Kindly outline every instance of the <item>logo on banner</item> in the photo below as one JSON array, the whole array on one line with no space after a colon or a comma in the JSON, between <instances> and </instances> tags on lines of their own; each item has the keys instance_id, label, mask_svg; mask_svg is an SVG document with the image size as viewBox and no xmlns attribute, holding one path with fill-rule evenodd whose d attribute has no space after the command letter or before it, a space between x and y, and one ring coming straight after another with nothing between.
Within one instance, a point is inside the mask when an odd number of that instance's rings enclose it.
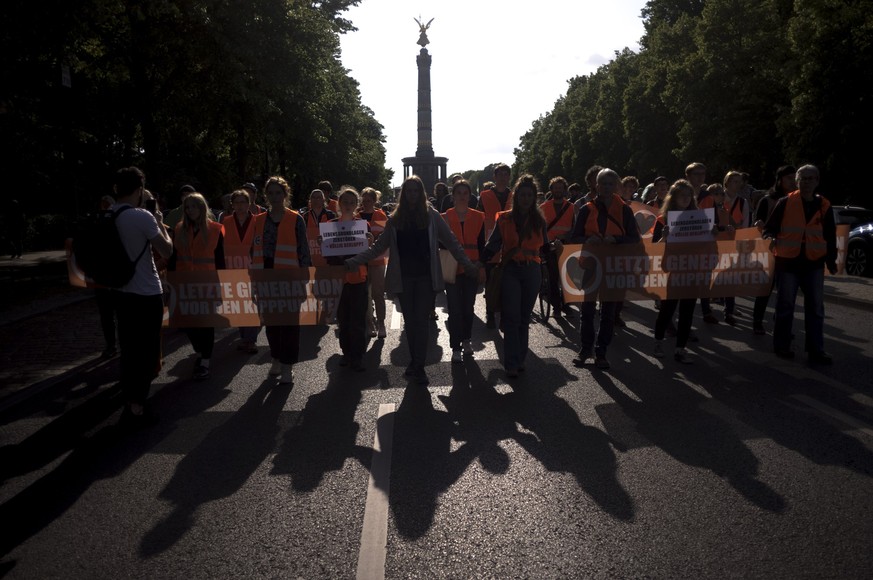
<instances>
[{"instance_id":1,"label":"logo on banner","mask_svg":"<svg viewBox=\"0 0 873 580\"><path fill-rule=\"evenodd\" d=\"M576 296L582 296L586 294L595 293L601 284L603 276L603 267L598 257L588 251L580 250L570 254L563 264L561 274L564 291Z\"/></svg>"}]
</instances>

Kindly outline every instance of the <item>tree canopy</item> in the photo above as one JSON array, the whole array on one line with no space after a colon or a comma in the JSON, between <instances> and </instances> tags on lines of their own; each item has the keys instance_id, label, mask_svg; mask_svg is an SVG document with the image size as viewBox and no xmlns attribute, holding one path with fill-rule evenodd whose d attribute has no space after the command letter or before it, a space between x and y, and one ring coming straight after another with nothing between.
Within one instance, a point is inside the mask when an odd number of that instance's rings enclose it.
<instances>
[{"instance_id":1,"label":"tree canopy","mask_svg":"<svg viewBox=\"0 0 873 580\"><path fill-rule=\"evenodd\" d=\"M0 160L6 188L19 196L30 211L85 212L107 191L114 168L134 164L145 170L149 188L172 197L182 184L192 184L212 199L249 181L261 182L271 174L282 174L293 184L298 205L320 179L387 189L392 175L385 167L384 135L371 110L362 105L358 85L339 61L339 34L354 28L339 15L359 0L270 0L227 2L219 0L93 0L34 2L7 0L0 8L4 31L0 53Z\"/></svg>"},{"instance_id":2,"label":"tree canopy","mask_svg":"<svg viewBox=\"0 0 873 580\"><path fill-rule=\"evenodd\" d=\"M863 203L861 177L856 170L866 149L862 144L873 128L873 83L869 82L873 53L873 0L650 0L642 12L645 28L638 53L626 49L592 74L569 79L567 93L559 98L552 111L535 120L515 151L517 172L533 172L543 183L556 174L578 181L590 165L610 166L620 173L637 175L643 184L662 174L674 179L682 176L686 164L697 160L707 164L710 181L720 181L728 170L743 170L760 189L772 185L776 168L782 164L817 164L823 172L822 190L836 201Z\"/></svg>"}]
</instances>

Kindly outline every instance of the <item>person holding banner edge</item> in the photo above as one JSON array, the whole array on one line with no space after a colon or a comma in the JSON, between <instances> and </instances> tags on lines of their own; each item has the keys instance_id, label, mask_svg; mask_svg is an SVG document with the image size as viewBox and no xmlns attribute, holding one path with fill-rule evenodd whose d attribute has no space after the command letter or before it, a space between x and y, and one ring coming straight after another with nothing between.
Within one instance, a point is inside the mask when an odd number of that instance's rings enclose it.
<instances>
[{"instance_id":1,"label":"person holding banner edge","mask_svg":"<svg viewBox=\"0 0 873 580\"><path fill-rule=\"evenodd\" d=\"M593 245L607 244L641 243L641 235L633 211L621 198L617 193L620 182L620 176L613 169L603 168L596 176L596 196L579 210L570 242ZM592 300L581 302L581 323L580 327L581 347L573 363L578 364L585 364L593 355L597 369L606 370L611 367L605 354L614 334L614 314L617 302L601 301L599 329L595 332L594 321L596 302Z\"/></svg>"},{"instance_id":2,"label":"person holding banner edge","mask_svg":"<svg viewBox=\"0 0 873 580\"><path fill-rule=\"evenodd\" d=\"M414 174L404 180L396 207L387 223L384 231L372 247L345 261L346 267L353 271L388 250L389 259L386 271L386 292L398 295L411 361L404 375L422 385L429 383L425 367L430 328L430 319L435 293L443 290L445 285L438 252L440 243L447 248L464 269L466 276L478 277L480 270L469 258L440 214L428 203L423 182Z\"/></svg>"},{"instance_id":3,"label":"person holding banner edge","mask_svg":"<svg viewBox=\"0 0 873 580\"><path fill-rule=\"evenodd\" d=\"M504 335L503 364L508 378L515 378L525 370L525 360L529 350L529 328L531 315L541 284L541 256L548 252L561 252L563 246L560 240L548 241L547 223L536 203L536 194L540 187L532 175L526 174L519 177L513 189L513 205L511 209L497 213L496 225L481 255L481 261L486 263L500 251L505 262L500 291L501 325Z\"/></svg>"},{"instance_id":4,"label":"person holding banner edge","mask_svg":"<svg viewBox=\"0 0 873 580\"><path fill-rule=\"evenodd\" d=\"M299 213L288 208L291 189L286 180L279 176L273 176L266 181L265 188L269 210L256 216L252 255L252 269L280 269L312 266L304 221ZM269 375L278 376L280 385L293 383L292 365L298 361L300 332L300 325L266 325L265 330L272 359Z\"/></svg>"},{"instance_id":5,"label":"person holding banner edge","mask_svg":"<svg viewBox=\"0 0 873 580\"><path fill-rule=\"evenodd\" d=\"M369 263L367 269L370 296L367 307L367 320L368 328L371 337L385 338L387 334L385 325L386 311L385 288L385 270L387 262L387 254L375 258ZM376 240L384 230L388 218L384 211L376 206L381 196L380 192L371 187L365 187L361 193L361 206L358 211L358 215L369 223L370 231Z\"/></svg>"},{"instance_id":6,"label":"person holding banner edge","mask_svg":"<svg viewBox=\"0 0 873 580\"><path fill-rule=\"evenodd\" d=\"M254 215L250 209L253 205L249 192L244 189L238 189L231 193L230 199L233 212L222 219L222 224L225 230L224 251L226 269L249 269L251 265L251 251L254 234ZM246 353L255 355L258 351L256 343L261 327L239 327L239 333L240 341L237 348Z\"/></svg>"}]
</instances>

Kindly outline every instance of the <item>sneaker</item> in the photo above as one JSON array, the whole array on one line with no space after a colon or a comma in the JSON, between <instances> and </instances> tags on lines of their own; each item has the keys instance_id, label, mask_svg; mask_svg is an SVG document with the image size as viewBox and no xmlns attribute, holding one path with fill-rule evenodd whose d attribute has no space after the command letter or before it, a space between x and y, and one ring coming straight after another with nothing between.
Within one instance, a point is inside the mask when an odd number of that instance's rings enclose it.
<instances>
[{"instance_id":1,"label":"sneaker","mask_svg":"<svg viewBox=\"0 0 873 580\"><path fill-rule=\"evenodd\" d=\"M205 380L209 378L211 374L209 368L202 365L202 364L195 367L193 374L193 378L196 380Z\"/></svg>"},{"instance_id":2,"label":"sneaker","mask_svg":"<svg viewBox=\"0 0 873 580\"><path fill-rule=\"evenodd\" d=\"M258 352L258 348L255 342L249 342L247 347L244 351L248 354L257 354Z\"/></svg>"},{"instance_id":3,"label":"sneaker","mask_svg":"<svg viewBox=\"0 0 873 580\"><path fill-rule=\"evenodd\" d=\"M712 313L708 313L703 316L704 323L705 322L709 324L719 324L718 320Z\"/></svg>"},{"instance_id":4,"label":"sneaker","mask_svg":"<svg viewBox=\"0 0 873 580\"><path fill-rule=\"evenodd\" d=\"M762 323L755 323L753 326L753 331L755 335L765 335L766 331Z\"/></svg>"},{"instance_id":5,"label":"sneaker","mask_svg":"<svg viewBox=\"0 0 873 580\"><path fill-rule=\"evenodd\" d=\"M463 354L472 356L474 353L474 351L470 340L465 340L462 345L463 349Z\"/></svg>"},{"instance_id":6,"label":"sneaker","mask_svg":"<svg viewBox=\"0 0 873 580\"><path fill-rule=\"evenodd\" d=\"M279 382L281 384L291 384L293 381L293 373L291 364L282 364L281 367Z\"/></svg>"},{"instance_id":7,"label":"sneaker","mask_svg":"<svg viewBox=\"0 0 873 580\"><path fill-rule=\"evenodd\" d=\"M684 364L691 364L692 362L685 348L677 348L674 354L674 361Z\"/></svg>"},{"instance_id":8,"label":"sneaker","mask_svg":"<svg viewBox=\"0 0 873 580\"><path fill-rule=\"evenodd\" d=\"M378 337L378 333L376 329L374 328L370 328L369 331L369 337L374 338Z\"/></svg>"},{"instance_id":9,"label":"sneaker","mask_svg":"<svg viewBox=\"0 0 873 580\"><path fill-rule=\"evenodd\" d=\"M725 314L725 322L731 326L735 326L737 322L735 316L731 314L727 314L726 316Z\"/></svg>"},{"instance_id":10,"label":"sneaker","mask_svg":"<svg viewBox=\"0 0 873 580\"><path fill-rule=\"evenodd\" d=\"M572 362L577 365L583 365L587 364L588 360L592 358L592 352L585 350L580 350L575 357Z\"/></svg>"},{"instance_id":11,"label":"sneaker","mask_svg":"<svg viewBox=\"0 0 873 580\"><path fill-rule=\"evenodd\" d=\"M665 355L662 344L662 340L661 342L660 340L656 342L655 348L653 354L653 356L660 359L660 358L664 358Z\"/></svg>"},{"instance_id":12,"label":"sneaker","mask_svg":"<svg viewBox=\"0 0 873 580\"><path fill-rule=\"evenodd\" d=\"M452 363L463 363L463 353L461 349L453 349L451 360Z\"/></svg>"},{"instance_id":13,"label":"sneaker","mask_svg":"<svg viewBox=\"0 0 873 580\"><path fill-rule=\"evenodd\" d=\"M823 351L813 353L809 353L808 358L808 363L815 365L821 365L828 366L833 364L833 360L831 356L827 353Z\"/></svg>"},{"instance_id":14,"label":"sneaker","mask_svg":"<svg viewBox=\"0 0 873 580\"><path fill-rule=\"evenodd\" d=\"M280 375L282 371L282 366L278 358L273 358L271 366L268 372L269 375L276 376Z\"/></svg>"},{"instance_id":15,"label":"sneaker","mask_svg":"<svg viewBox=\"0 0 873 580\"><path fill-rule=\"evenodd\" d=\"M386 338L387 334L387 333L384 321L377 321L376 325L377 331L377 337L380 338Z\"/></svg>"},{"instance_id":16,"label":"sneaker","mask_svg":"<svg viewBox=\"0 0 873 580\"><path fill-rule=\"evenodd\" d=\"M606 358L605 354L599 354L595 356L595 367L602 370L606 370L610 368L610 364Z\"/></svg>"}]
</instances>

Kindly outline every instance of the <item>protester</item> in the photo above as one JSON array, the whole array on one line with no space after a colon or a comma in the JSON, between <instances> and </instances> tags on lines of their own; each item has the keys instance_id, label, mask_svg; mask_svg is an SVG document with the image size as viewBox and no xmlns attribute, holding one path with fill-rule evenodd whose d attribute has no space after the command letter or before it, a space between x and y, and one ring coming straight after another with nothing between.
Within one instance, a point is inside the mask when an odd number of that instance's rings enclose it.
<instances>
[{"instance_id":1,"label":"protester","mask_svg":"<svg viewBox=\"0 0 873 580\"><path fill-rule=\"evenodd\" d=\"M286 180L280 176L269 177L264 187L269 207L269 211L255 217L255 232L253 241L252 264L253 269L286 269L312 266L311 262L305 224L299 213L288 208L291 190ZM272 359L269 375L279 377L279 384L289 384L293 382L292 364L298 362L299 352L300 329L299 325L266 325L265 330Z\"/></svg>"},{"instance_id":2,"label":"protester","mask_svg":"<svg viewBox=\"0 0 873 580\"><path fill-rule=\"evenodd\" d=\"M595 188L596 197L584 205L579 211L570 242L594 245L607 244L640 243L641 236L632 210L617 193L620 181L618 174L613 169L604 168L597 174ZM573 363L584 365L593 353L596 367L603 370L611 368L605 353L613 337L614 325L615 301L601 301L599 329L595 333L594 320L596 301L586 301L581 303L581 347Z\"/></svg>"},{"instance_id":3,"label":"protester","mask_svg":"<svg viewBox=\"0 0 873 580\"><path fill-rule=\"evenodd\" d=\"M507 164L499 163L494 167L493 172L494 181L493 186L481 192L477 209L483 212L485 223L485 236L487 240L495 227L497 213L511 208L512 200L512 193L509 187L511 175L511 169ZM486 307L486 327L490 329L495 328L495 315ZM493 269L495 262L490 262L485 264L486 277L490 279L490 273Z\"/></svg>"},{"instance_id":4,"label":"protester","mask_svg":"<svg viewBox=\"0 0 873 580\"><path fill-rule=\"evenodd\" d=\"M151 383L161 369L161 332L163 317L162 285L151 252L142 252L143 247L148 244L166 259L171 255L173 245L158 209L154 215L140 206L144 190L145 176L137 167L129 167L117 171L114 182L115 203L111 210L116 211L125 206L133 206L132 210L125 211L118 216L116 222L123 245L130 259L138 257L133 278L117 291L116 302L119 334L121 378L120 382L125 403L121 422L133 426L143 426L156 421L156 415L146 405Z\"/></svg>"},{"instance_id":5,"label":"protester","mask_svg":"<svg viewBox=\"0 0 873 580\"><path fill-rule=\"evenodd\" d=\"M340 349L342 353L341 366L347 366L355 371L365 371L362 361L366 349L367 339L366 329L368 296L367 265L363 265L346 272L336 316ZM351 222L356 221L366 224L366 221L356 215L360 202L359 192L350 186L342 186L338 196L339 217L332 219L331 223ZM354 255L341 255L327 257L328 265L343 265L345 260ZM368 240L372 242L372 234L367 232ZM323 242L319 236L319 243Z\"/></svg>"},{"instance_id":6,"label":"protester","mask_svg":"<svg viewBox=\"0 0 873 580\"><path fill-rule=\"evenodd\" d=\"M249 193L244 189L238 189L231 193L231 202L232 212L222 220L225 235L224 244L225 268L230 269L249 269L251 265L251 256L254 234L254 216L251 209L253 205ZM255 355L258 351L256 343L260 330L260 326L240 327L239 332L240 341L237 348L246 353Z\"/></svg>"},{"instance_id":7,"label":"protester","mask_svg":"<svg viewBox=\"0 0 873 580\"><path fill-rule=\"evenodd\" d=\"M836 229L833 212L829 201L816 192L821 179L818 168L813 165L804 165L797 170L796 179L798 190L779 200L764 227L763 237L772 240L771 247L775 255L775 267L777 298L773 338L775 355L787 359L795 358L791 347L792 333L796 296L799 288L804 294L805 349L810 364L831 365L832 357L824 351L823 333L824 317L824 266L832 274L836 273Z\"/></svg>"},{"instance_id":8,"label":"protester","mask_svg":"<svg viewBox=\"0 0 873 580\"><path fill-rule=\"evenodd\" d=\"M435 293L443 290L445 285L438 253L438 243L448 249L469 276L476 277L479 271L466 255L462 247L438 212L428 203L423 183L418 176L410 176L403 181L397 206L388 221L385 230L371 248L345 261L348 269L355 269L389 250L389 259L386 272L386 291L398 296L404 321L404 330L412 361L404 374L420 384L427 384L429 380L425 371L425 367L430 328L429 321Z\"/></svg>"},{"instance_id":9,"label":"protester","mask_svg":"<svg viewBox=\"0 0 873 580\"><path fill-rule=\"evenodd\" d=\"M559 240L563 242L567 241L572 231L575 214L573 206L566 198L568 188L568 184L565 178L558 176L551 179L549 185L550 199L539 206L547 225L548 242ZM549 251L545 256L549 280L549 300L552 305L553 315L556 320L561 318L564 308L564 302L559 273L558 254Z\"/></svg>"},{"instance_id":10,"label":"protester","mask_svg":"<svg viewBox=\"0 0 873 580\"><path fill-rule=\"evenodd\" d=\"M449 333L449 341L452 352L452 363L462 363L464 355L473 356L473 350L471 342L473 322L475 318L474 308L478 284L478 280L464 275L464 267L459 265L454 282L447 282L445 286L448 310L447 326ZM469 207L472 189L468 181L462 178L454 182L452 193L453 207L448 209L443 215L454 235L460 242L468 258L474 262L478 261L485 244L484 229L484 213Z\"/></svg>"},{"instance_id":11,"label":"protester","mask_svg":"<svg viewBox=\"0 0 873 580\"><path fill-rule=\"evenodd\" d=\"M387 334L385 323L386 313L385 286L385 270L387 262L387 252L368 263L367 269L370 297L367 304L367 325L371 337L385 338ZM388 218L384 211L377 206L381 196L380 192L370 187L365 187L361 193L361 206L358 212L359 217L367 221L374 239L378 238L384 230Z\"/></svg>"},{"instance_id":12,"label":"protester","mask_svg":"<svg viewBox=\"0 0 873 580\"><path fill-rule=\"evenodd\" d=\"M503 347L503 364L508 377L513 378L525 370L525 363L529 348L529 327L531 315L541 284L541 254L548 252L560 252L562 248L561 240L548 241L547 224L535 200L539 187L533 176L527 174L519 177L513 189L513 208L498 213L497 226L489 238L482 255L482 261L486 262L499 252L506 261L501 281L501 326L504 334Z\"/></svg>"},{"instance_id":13,"label":"protester","mask_svg":"<svg viewBox=\"0 0 873 580\"><path fill-rule=\"evenodd\" d=\"M319 224L330 221L336 218L336 214L332 211L325 208L325 193L320 189L315 189L310 194L308 208L301 214L305 222L306 236L308 240L311 258L313 266L326 266L327 262L322 255L318 239L320 235Z\"/></svg>"},{"instance_id":14,"label":"protester","mask_svg":"<svg viewBox=\"0 0 873 580\"><path fill-rule=\"evenodd\" d=\"M174 235L174 254L170 261L169 270L179 272L202 271L212 271L225 268L225 261L223 244L224 234L224 226L208 218L208 205L204 197L198 192L187 195L183 203L184 217L176 227ZM211 326L184 328L197 358L194 366L193 379L204 380L210 377L210 362L215 340L215 328Z\"/></svg>"},{"instance_id":15,"label":"protester","mask_svg":"<svg viewBox=\"0 0 873 580\"><path fill-rule=\"evenodd\" d=\"M654 356L662 359L665 355L662 343L666 332L672 321L673 316L678 306L679 310L679 317L674 358L677 362L686 363L691 362L686 351L686 346L690 337L693 315L696 302L696 298L685 298L681 299L662 299L655 325L655 336L656 342ZM671 242L667 218L670 211L682 211L696 209L696 194L691 184L687 180L681 179L673 183L664 199L660 214L655 224L651 241L655 243L662 242Z\"/></svg>"}]
</instances>

